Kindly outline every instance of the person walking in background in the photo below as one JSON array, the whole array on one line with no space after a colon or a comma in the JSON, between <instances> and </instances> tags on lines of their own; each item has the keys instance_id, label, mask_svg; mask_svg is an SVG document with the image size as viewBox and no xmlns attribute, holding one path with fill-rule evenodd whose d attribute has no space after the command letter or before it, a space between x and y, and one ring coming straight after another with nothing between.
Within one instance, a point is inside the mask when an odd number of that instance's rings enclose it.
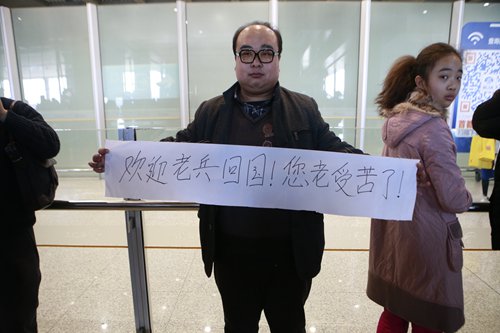
<instances>
[{"instance_id":1,"label":"person walking in background","mask_svg":"<svg viewBox=\"0 0 500 333\"><path fill-rule=\"evenodd\" d=\"M456 160L456 149L452 135L446 121L448 114L447 109L458 93L461 85L462 69L461 55L451 46L443 43L435 43L424 48L417 57L403 56L394 63L384 81L382 90L376 99L380 115L386 119L382 129L382 136L384 143L383 156L419 159L423 165L431 185L418 187L416 201L412 221L393 221L372 219L371 226L367 296L385 308L378 322L377 333L407 332L410 322L413 332L456 332L464 323L464 308L462 274L463 255L462 230L455 213L466 212L472 203L472 197L466 187Z\"/></svg>"},{"instance_id":2,"label":"person walking in background","mask_svg":"<svg viewBox=\"0 0 500 333\"><path fill-rule=\"evenodd\" d=\"M500 140L500 88L494 94L492 98L479 105L474 112L472 121L473 129L482 137ZM489 216L491 228L491 241L493 250L500 250L500 167L499 160L497 154L494 170L494 186L490 197Z\"/></svg>"},{"instance_id":3,"label":"person walking in background","mask_svg":"<svg viewBox=\"0 0 500 333\"><path fill-rule=\"evenodd\" d=\"M41 115L26 103L2 97L0 105L0 173L1 177L0 208L0 267L2 282L0 289L0 333L37 333L37 320L38 294L41 277L39 258L33 228L36 219L34 211L26 207L23 203L13 166L5 150L12 137L21 151L27 151L34 156L43 159L52 158L58 154L60 147L59 139L56 133L45 121Z\"/></svg>"},{"instance_id":4,"label":"person walking in background","mask_svg":"<svg viewBox=\"0 0 500 333\"><path fill-rule=\"evenodd\" d=\"M489 201L488 194L489 185L490 179L494 177L494 169L480 169L479 172L480 172L480 176L482 191L483 199L482 197L481 201ZM491 163L491 166L494 167L493 163Z\"/></svg>"},{"instance_id":5,"label":"person walking in background","mask_svg":"<svg viewBox=\"0 0 500 333\"><path fill-rule=\"evenodd\" d=\"M207 276L211 276L213 268L217 286L222 298L226 333L258 333L260 317L263 310L272 333L305 333L305 320L304 305L309 294L313 277L319 273L324 247L324 228L323 215L315 212L226 206L200 205L199 212L202 255ZM316 103L311 97L291 91L281 86L278 81L280 59L283 51L281 33L266 22L253 22L239 28L234 34L232 44L237 82L221 95L204 102L199 106L194 119L187 128L178 132L175 138L167 138L163 141L207 142L226 144L309 149L349 153L363 153L335 135L321 116ZM96 172L104 172L104 156L108 151L101 148L89 164Z\"/></svg>"}]
</instances>

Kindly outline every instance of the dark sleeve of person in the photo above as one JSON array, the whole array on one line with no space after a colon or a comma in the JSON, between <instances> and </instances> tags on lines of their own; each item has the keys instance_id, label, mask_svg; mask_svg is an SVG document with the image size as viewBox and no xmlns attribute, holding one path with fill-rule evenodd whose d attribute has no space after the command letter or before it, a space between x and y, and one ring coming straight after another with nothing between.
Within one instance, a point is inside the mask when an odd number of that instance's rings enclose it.
<instances>
[{"instance_id":1,"label":"dark sleeve of person","mask_svg":"<svg viewBox=\"0 0 500 333\"><path fill-rule=\"evenodd\" d=\"M191 130L194 125L192 124L194 123L190 123L187 128L181 130L177 132L175 137L171 136L166 137L161 139L160 142L191 142L192 140Z\"/></svg>"},{"instance_id":2,"label":"dark sleeve of person","mask_svg":"<svg viewBox=\"0 0 500 333\"><path fill-rule=\"evenodd\" d=\"M341 140L334 132L330 130L328 123L324 122L320 126L318 134L319 136L320 149L329 151L347 153L364 154L362 150L358 149L346 142Z\"/></svg>"},{"instance_id":3,"label":"dark sleeve of person","mask_svg":"<svg viewBox=\"0 0 500 333\"><path fill-rule=\"evenodd\" d=\"M323 150L336 152L349 153L363 154L362 150L358 149L346 142L341 140L334 132L330 130L329 124L325 122L321 115L318 107L313 98L312 100L315 107L312 113L313 121L316 133L315 133L317 141L319 145L319 150Z\"/></svg>"},{"instance_id":4,"label":"dark sleeve of person","mask_svg":"<svg viewBox=\"0 0 500 333\"><path fill-rule=\"evenodd\" d=\"M212 116L209 115L211 110L212 106L208 106L207 101L203 101L200 105L195 113L194 120L188 124L186 128L181 130L176 133L175 137L171 136L164 138L159 141L164 142L188 142L205 143L210 142L211 136L213 132L214 127L217 122L214 116L215 112L212 112Z\"/></svg>"},{"instance_id":5,"label":"dark sleeve of person","mask_svg":"<svg viewBox=\"0 0 500 333\"><path fill-rule=\"evenodd\" d=\"M190 133L188 129L187 128L177 132L176 137L170 136L166 137L161 139L160 142L190 142Z\"/></svg>"},{"instance_id":6,"label":"dark sleeve of person","mask_svg":"<svg viewBox=\"0 0 500 333\"><path fill-rule=\"evenodd\" d=\"M9 110L4 121L4 126L11 135L22 150L28 150L36 157L40 159L52 158L58 154L60 149L60 142L57 134L51 126L45 121L40 113L27 104L21 101L17 101L11 109L8 109L14 100L2 97L1 99L4 107Z\"/></svg>"},{"instance_id":7,"label":"dark sleeve of person","mask_svg":"<svg viewBox=\"0 0 500 333\"><path fill-rule=\"evenodd\" d=\"M472 121L473 129L477 132L479 136L486 138L493 138L500 141L500 88L494 94L492 98L484 102L477 107L473 115Z\"/></svg>"}]
</instances>

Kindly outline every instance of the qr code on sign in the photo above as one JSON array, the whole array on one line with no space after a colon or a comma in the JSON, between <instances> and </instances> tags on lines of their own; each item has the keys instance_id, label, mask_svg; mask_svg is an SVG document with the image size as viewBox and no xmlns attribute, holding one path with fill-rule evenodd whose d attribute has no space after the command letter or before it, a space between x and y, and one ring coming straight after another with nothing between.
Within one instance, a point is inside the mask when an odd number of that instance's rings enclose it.
<instances>
[{"instance_id":1,"label":"qr code on sign","mask_svg":"<svg viewBox=\"0 0 500 333\"><path fill-rule=\"evenodd\" d=\"M500 89L500 50L466 50L463 56L463 70L462 85L459 96L460 103L468 105L470 111L474 111L478 105L487 100L492 96L496 89Z\"/></svg>"}]
</instances>

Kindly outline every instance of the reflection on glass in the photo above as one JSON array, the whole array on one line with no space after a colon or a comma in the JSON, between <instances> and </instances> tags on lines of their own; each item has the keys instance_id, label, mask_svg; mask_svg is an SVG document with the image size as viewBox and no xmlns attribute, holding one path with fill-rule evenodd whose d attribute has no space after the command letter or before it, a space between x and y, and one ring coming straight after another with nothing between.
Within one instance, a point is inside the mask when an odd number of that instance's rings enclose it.
<instances>
[{"instance_id":1,"label":"reflection on glass","mask_svg":"<svg viewBox=\"0 0 500 333\"><path fill-rule=\"evenodd\" d=\"M176 131L180 126L179 77L177 49L176 4L135 4L119 6L99 6L98 11L103 77L106 123L107 127L112 128L134 126L145 128L156 127L166 127Z\"/></svg>"},{"instance_id":2,"label":"reflection on glass","mask_svg":"<svg viewBox=\"0 0 500 333\"><path fill-rule=\"evenodd\" d=\"M97 139L95 133L95 119L93 106L87 23L85 7L21 8L12 10L12 21L22 88L22 98L40 112L43 116L59 133L61 141L61 150L57 158L58 162L57 169L79 169L87 163L88 157L95 151ZM83 131L83 137L74 134ZM89 134L88 129L93 129Z\"/></svg>"},{"instance_id":3,"label":"reflection on glass","mask_svg":"<svg viewBox=\"0 0 500 333\"><path fill-rule=\"evenodd\" d=\"M374 101L377 95L381 91L383 81L389 68L396 59L404 55L417 55L420 49L433 42L448 42L452 10L452 3L432 3L428 2L422 3L398 3L372 2L371 9L370 38L367 93L367 112L366 127L376 129L368 133L365 140L365 148L367 152L379 154L382 146L380 131L383 121L379 116Z\"/></svg>"},{"instance_id":4,"label":"reflection on glass","mask_svg":"<svg viewBox=\"0 0 500 333\"><path fill-rule=\"evenodd\" d=\"M191 119L198 107L203 101L221 94L226 90L236 81L234 70L234 56L232 50L232 37L237 28L244 24L257 20L268 21L268 2L235 2L215 5L206 3L186 3L186 13L188 21L187 30L189 77L189 91L190 113Z\"/></svg>"},{"instance_id":5,"label":"reflection on glass","mask_svg":"<svg viewBox=\"0 0 500 333\"><path fill-rule=\"evenodd\" d=\"M464 25L470 22L500 22L500 3L491 2L489 3L477 3L465 2L463 26Z\"/></svg>"},{"instance_id":6,"label":"reflection on glass","mask_svg":"<svg viewBox=\"0 0 500 333\"><path fill-rule=\"evenodd\" d=\"M355 130L358 65L359 33L360 2L317 2L301 1L299 2L279 2L279 27L283 37L283 48L280 67L280 83L285 87L309 95L315 99L324 118L332 126L332 130L340 137L355 145Z\"/></svg>"},{"instance_id":7,"label":"reflection on glass","mask_svg":"<svg viewBox=\"0 0 500 333\"><path fill-rule=\"evenodd\" d=\"M327 58L325 62L325 66L327 73L324 82L325 82L324 87L327 99L339 100L339 101L344 99L345 89L345 57L346 55L345 44L343 44L329 56Z\"/></svg>"}]
</instances>

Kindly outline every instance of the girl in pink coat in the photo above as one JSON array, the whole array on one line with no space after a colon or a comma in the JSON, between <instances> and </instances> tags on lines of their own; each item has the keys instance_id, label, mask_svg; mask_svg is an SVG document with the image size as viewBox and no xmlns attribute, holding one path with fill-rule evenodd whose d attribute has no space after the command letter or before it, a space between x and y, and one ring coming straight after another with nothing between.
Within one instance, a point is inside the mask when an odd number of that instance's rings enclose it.
<instances>
[{"instance_id":1,"label":"girl in pink coat","mask_svg":"<svg viewBox=\"0 0 500 333\"><path fill-rule=\"evenodd\" d=\"M398 59L389 72L384 82L383 89L376 99L380 115L386 118L382 131L384 145L383 156L419 159L424 166L431 185L418 187L414 213L411 221L393 221L372 219L371 230L367 294L370 299L384 307L377 329L378 333L406 333L411 322L413 332L456 332L464 323L464 309L462 275L462 232L456 214L467 211L473 200L466 187L456 160L456 147L446 120L448 115L447 109L459 92L462 74L462 63L460 54L448 44L437 43L425 47L417 57L405 56Z\"/></svg>"}]
</instances>

